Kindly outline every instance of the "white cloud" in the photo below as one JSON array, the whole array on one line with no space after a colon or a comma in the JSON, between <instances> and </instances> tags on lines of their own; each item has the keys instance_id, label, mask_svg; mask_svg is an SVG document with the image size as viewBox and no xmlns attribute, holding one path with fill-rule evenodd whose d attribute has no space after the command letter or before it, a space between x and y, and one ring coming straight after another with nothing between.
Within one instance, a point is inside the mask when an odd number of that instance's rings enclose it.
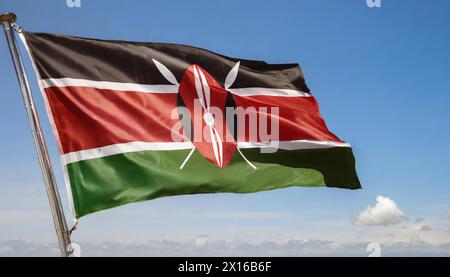
<instances>
[{"instance_id":1,"label":"white cloud","mask_svg":"<svg viewBox=\"0 0 450 277\"><path fill-rule=\"evenodd\" d=\"M420 227L420 231L422 231L426 232L427 231L431 231L432 229L432 227L428 225L423 225Z\"/></svg>"},{"instance_id":2,"label":"white cloud","mask_svg":"<svg viewBox=\"0 0 450 277\"><path fill-rule=\"evenodd\" d=\"M239 257L246 256L353 256L365 257L370 254L366 249L371 241L343 243L337 243L329 240L311 239L302 240L294 239L283 242L267 241L254 244L220 240L211 240L202 247L197 247L195 238L191 240L178 241L174 240L154 240L141 243L111 242L92 243L80 242L81 256L162 256L166 257L175 256L235 256ZM450 249L450 243L432 244L419 238L405 241L389 241L381 243L382 256L448 256ZM59 252L56 243L47 243L16 241L0 241L0 256L58 256Z\"/></svg>"},{"instance_id":3,"label":"white cloud","mask_svg":"<svg viewBox=\"0 0 450 277\"><path fill-rule=\"evenodd\" d=\"M375 206L370 206L359 214L355 221L355 224L362 225L383 225L385 226L397 224L408 218L402 210L398 208L397 204L392 200L386 197L382 196L377 196Z\"/></svg>"},{"instance_id":4,"label":"white cloud","mask_svg":"<svg viewBox=\"0 0 450 277\"><path fill-rule=\"evenodd\" d=\"M200 247L205 247L207 244L209 240L209 236L207 235L199 235L194 238L194 245L197 247L202 248Z\"/></svg>"},{"instance_id":5,"label":"white cloud","mask_svg":"<svg viewBox=\"0 0 450 277\"><path fill-rule=\"evenodd\" d=\"M450 208L448 211L448 215L450 218Z\"/></svg>"}]
</instances>

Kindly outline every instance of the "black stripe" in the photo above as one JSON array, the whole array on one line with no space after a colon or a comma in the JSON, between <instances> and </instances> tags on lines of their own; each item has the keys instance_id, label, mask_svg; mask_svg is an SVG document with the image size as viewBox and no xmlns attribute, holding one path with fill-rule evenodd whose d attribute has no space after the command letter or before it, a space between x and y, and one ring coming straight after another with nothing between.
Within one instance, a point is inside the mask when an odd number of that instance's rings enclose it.
<instances>
[{"instance_id":1,"label":"black stripe","mask_svg":"<svg viewBox=\"0 0 450 277\"><path fill-rule=\"evenodd\" d=\"M180 82L187 67L193 64L198 64L210 73L219 83L223 84L228 73L237 61L241 61L238 76L232 87L236 88L255 87L294 89L309 92L304 80L302 72L298 64L268 64L262 61L245 60L223 56L204 49L178 44L134 42L91 39L77 37L40 33L24 32L25 36L37 65L38 71L43 79L52 78L72 78L102 81L148 84L169 84L167 80L163 77L151 60L156 59L168 67Z\"/></svg>"}]
</instances>

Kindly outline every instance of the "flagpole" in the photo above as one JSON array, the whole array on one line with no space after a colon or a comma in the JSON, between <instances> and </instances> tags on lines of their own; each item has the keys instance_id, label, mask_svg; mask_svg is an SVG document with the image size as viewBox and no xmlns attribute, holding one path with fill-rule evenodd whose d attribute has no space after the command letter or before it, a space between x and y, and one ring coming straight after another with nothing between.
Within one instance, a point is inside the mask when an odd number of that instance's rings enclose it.
<instances>
[{"instance_id":1,"label":"flagpole","mask_svg":"<svg viewBox=\"0 0 450 277\"><path fill-rule=\"evenodd\" d=\"M21 93L24 103L32 133L33 138L41 170L43 176L52 215L60 249L62 257L72 256L73 253L69 231L62 206L55 178L52 170L51 163L40 123L29 84L25 69L15 38L14 30L21 31L15 24L16 20L16 15L12 13L0 14L0 22L3 26L6 38L17 77Z\"/></svg>"}]
</instances>

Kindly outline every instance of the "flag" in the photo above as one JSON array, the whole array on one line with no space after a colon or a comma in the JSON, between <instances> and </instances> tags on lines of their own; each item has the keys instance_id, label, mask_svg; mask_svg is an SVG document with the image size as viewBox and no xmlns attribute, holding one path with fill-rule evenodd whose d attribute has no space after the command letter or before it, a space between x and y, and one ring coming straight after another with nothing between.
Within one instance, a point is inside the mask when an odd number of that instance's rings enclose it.
<instances>
[{"instance_id":1,"label":"flag","mask_svg":"<svg viewBox=\"0 0 450 277\"><path fill-rule=\"evenodd\" d=\"M41 33L24 32L21 37L32 60L49 117L58 145L67 187L76 218L98 211L133 202L174 195L224 192L247 193L294 186L358 189L360 185L355 169L355 161L350 145L330 132L320 114L317 102L307 86L299 64L269 64L265 62L226 57L204 49L178 44L102 40Z\"/></svg>"}]
</instances>

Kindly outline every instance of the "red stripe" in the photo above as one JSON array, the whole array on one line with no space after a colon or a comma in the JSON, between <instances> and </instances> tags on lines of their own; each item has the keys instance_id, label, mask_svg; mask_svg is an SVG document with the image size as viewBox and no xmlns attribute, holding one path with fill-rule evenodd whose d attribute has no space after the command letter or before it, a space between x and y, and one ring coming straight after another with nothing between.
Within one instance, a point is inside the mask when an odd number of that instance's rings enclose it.
<instances>
[{"instance_id":1,"label":"red stripe","mask_svg":"<svg viewBox=\"0 0 450 277\"><path fill-rule=\"evenodd\" d=\"M171 111L177 107L177 94L155 93L123 92L84 87L52 87L45 90L60 140L63 152L65 153L115 144L135 141L156 142L171 142L171 128L179 119L171 120Z\"/></svg>"},{"instance_id":2,"label":"red stripe","mask_svg":"<svg viewBox=\"0 0 450 277\"><path fill-rule=\"evenodd\" d=\"M148 93L107 90L85 87L51 87L45 89L45 92L60 140L63 152L66 153L109 145L136 141L153 142L172 142L171 128L179 121L171 118L171 111L177 108L177 94L170 93ZM312 97L292 97L258 96L243 97L234 96L237 106L248 107L279 107L280 115L280 140L298 140L302 139L340 141L336 136L329 132L319 112L316 100Z\"/></svg>"},{"instance_id":3,"label":"red stripe","mask_svg":"<svg viewBox=\"0 0 450 277\"><path fill-rule=\"evenodd\" d=\"M237 106L246 109L254 106L256 111L260 111L260 108L266 107L268 112L266 121L269 122L272 117L271 108L279 107L279 141L298 140L302 139L309 140L332 141L338 142L342 142L339 138L329 131L323 119L320 114L317 101L314 97L291 97L269 96L249 96L245 97L237 96L233 96ZM254 140L249 138L249 123L246 119L246 133L239 136L239 141L245 141Z\"/></svg>"}]
</instances>

